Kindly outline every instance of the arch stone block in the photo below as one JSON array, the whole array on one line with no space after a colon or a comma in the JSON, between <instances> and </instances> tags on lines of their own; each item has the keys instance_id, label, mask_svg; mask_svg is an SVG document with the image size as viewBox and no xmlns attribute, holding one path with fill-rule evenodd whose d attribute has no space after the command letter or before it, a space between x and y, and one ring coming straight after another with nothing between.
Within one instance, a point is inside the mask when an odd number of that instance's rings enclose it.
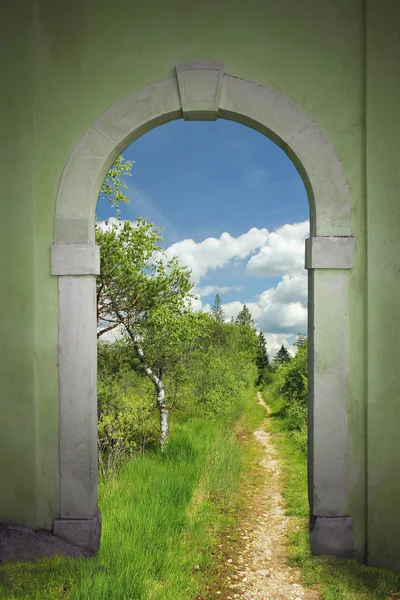
<instances>
[{"instance_id":1,"label":"arch stone block","mask_svg":"<svg viewBox=\"0 0 400 600\"><path fill-rule=\"evenodd\" d=\"M216 120L218 116L218 112L221 95L222 84L225 67L222 63L199 63L184 63L176 66L177 78L182 106L183 118L186 120Z\"/></svg>"},{"instance_id":2,"label":"arch stone block","mask_svg":"<svg viewBox=\"0 0 400 600\"><path fill-rule=\"evenodd\" d=\"M233 120L256 129L277 143L292 160L303 178L310 202L311 237L306 243L306 266L309 270L309 499L311 511L310 533L313 552L324 554L352 555L353 525L348 509L347 421L348 371L348 274L354 263L355 242L352 237L349 195L345 175L331 143L304 111L276 91L226 74L223 63L184 63L176 66L176 76L136 91L110 108L97 119L77 144L65 167L58 191L51 270L59 279L59 339L60 469L60 518L55 521L54 533L92 550L99 542L97 503L97 355L95 289L95 275L99 269L99 255L94 243L94 214L100 186L112 162L127 145L154 127L178 118L214 121L217 117Z\"/></svg>"}]
</instances>

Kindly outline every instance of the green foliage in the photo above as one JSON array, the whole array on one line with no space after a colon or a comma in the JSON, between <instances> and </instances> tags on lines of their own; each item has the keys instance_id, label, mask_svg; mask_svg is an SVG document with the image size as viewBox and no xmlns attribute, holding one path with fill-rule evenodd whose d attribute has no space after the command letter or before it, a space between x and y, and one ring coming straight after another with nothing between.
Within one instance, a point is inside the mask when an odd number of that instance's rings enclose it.
<instances>
[{"instance_id":1,"label":"green foliage","mask_svg":"<svg viewBox=\"0 0 400 600\"><path fill-rule=\"evenodd\" d=\"M149 380L132 371L120 373L117 377L101 374L98 383L98 439L100 471L104 473L116 469L123 458L132 457L134 453L143 452L145 448L155 442L154 419L154 390Z\"/></svg>"},{"instance_id":2,"label":"green foliage","mask_svg":"<svg viewBox=\"0 0 400 600\"><path fill-rule=\"evenodd\" d=\"M282 344L274 359L274 366L279 368L289 362L290 362L291 358L289 353L286 347Z\"/></svg>"},{"instance_id":3,"label":"green foliage","mask_svg":"<svg viewBox=\"0 0 400 600\"><path fill-rule=\"evenodd\" d=\"M253 328L254 328L255 324L250 312L246 305L244 305L242 309L238 314L235 321L238 325L247 326Z\"/></svg>"},{"instance_id":4,"label":"green foliage","mask_svg":"<svg viewBox=\"0 0 400 600\"><path fill-rule=\"evenodd\" d=\"M125 371L127 372L131 370L138 372L140 371L140 363L132 347L128 342L125 336L110 343L102 343L101 340L98 344L98 372L99 378L106 377L116 377L120 375Z\"/></svg>"},{"instance_id":5,"label":"green foliage","mask_svg":"<svg viewBox=\"0 0 400 600\"><path fill-rule=\"evenodd\" d=\"M153 418L154 407L172 410L175 420L184 421L190 417L221 418L242 402L245 395L251 391L259 373L256 363L259 356L259 342L249 310L245 305L234 322L226 323L218 293L210 314L190 311L190 271L185 267L180 266L175 258L168 260L162 249L162 237L159 229L145 219L139 218L134 222L117 220L96 226L96 241L100 248L101 268L97 281L98 337L114 331L123 338L114 343L99 344L99 446L102 466L109 467L124 457L131 456L153 443L157 427ZM121 191L124 186L121 177L129 173L132 165L120 158L115 163L104 182L100 196L111 202L119 214L119 204L128 200Z\"/></svg>"},{"instance_id":6,"label":"green foliage","mask_svg":"<svg viewBox=\"0 0 400 600\"><path fill-rule=\"evenodd\" d=\"M96 240L100 248L100 274L97 280L97 303L98 337L118 328L126 337L135 352L143 373L147 375L153 384L157 395L157 407L160 412L160 444L164 448L168 435L168 407L163 379L165 367L176 361L181 349L181 343L187 332L181 325L181 318L187 311L187 303L191 286L189 269L180 266L175 258L168 260L160 245L162 239L158 230L144 219L138 218L135 223L128 221L107 223L105 228L100 226L96 227Z\"/></svg>"},{"instance_id":7,"label":"green foliage","mask_svg":"<svg viewBox=\"0 0 400 600\"><path fill-rule=\"evenodd\" d=\"M248 332L231 323L219 323L210 315L203 312L193 313L189 312L179 317L177 327L182 333L182 338L174 361L170 360L164 372L167 394L171 400L170 406L179 413L178 418L198 417L206 414L211 418L227 414L237 402L242 402L245 393L253 388L257 372L254 360L254 340L252 345L249 341ZM254 331L251 336L256 337Z\"/></svg>"},{"instance_id":8,"label":"green foliage","mask_svg":"<svg viewBox=\"0 0 400 600\"><path fill-rule=\"evenodd\" d=\"M199 407L210 417L218 417L227 413L232 406L243 399L249 392L249 388L254 381L249 381L249 378L237 373L237 366L227 352L223 353L216 347L210 347L208 351L203 355L196 379L194 392L198 399Z\"/></svg>"},{"instance_id":9,"label":"green foliage","mask_svg":"<svg viewBox=\"0 0 400 600\"><path fill-rule=\"evenodd\" d=\"M308 388L308 344L307 339L303 336L298 336L296 343L296 353L294 357L288 361L281 362L279 367L274 372L270 389L271 396L274 401L281 399L280 413L284 420L287 428L291 432L294 439L298 446L305 452L307 448L307 410Z\"/></svg>"},{"instance_id":10,"label":"green foliage","mask_svg":"<svg viewBox=\"0 0 400 600\"><path fill-rule=\"evenodd\" d=\"M271 367L268 352L266 341L263 332L260 332L258 336L258 346L256 359L256 363L258 370L257 386L265 385L271 382L272 378L271 371Z\"/></svg>"},{"instance_id":11,"label":"green foliage","mask_svg":"<svg viewBox=\"0 0 400 600\"><path fill-rule=\"evenodd\" d=\"M179 266L176 259L166 260L160 245L162 238L158 230L144 219L138 218L135 223L125 221L109 224L106 229L96 227L96 242L100 247L100 274L97 280L97 296L99 331L100 335L118 326L123 326L127 333L134 335L144 330L148 324L155 319L158 326L167 324L168 320L183 310L185 299L191 288L190 273L187 268Z\"/></svg>"},{"instance_id":12,"label":"green foliage","mask_svg":"<svg viewBox=\"0 0 400 600\"><path fill-rule=\"evenodd\" d=\"M129 203L129 199L125 195L122 190L129 188L120 178L122 177L131 176L131 170L134 162L125 160L122 155L120 155L109 170L100 190L99 199L108 201L111 206L115 209L118 218L120 215L120 203Z\"/></svg>"},{"instance_id":13,"label":"green foliage","mask_svg":"<svg viewBox=\"0 0 400 600\"><path fill-rule=\"evenodd\" d=\"M115 477L100 477L99 499L103 520L102 545L96 556L90 559L70 559L62 557L25 563L12 562L0 564L0 599L5 600L57 600L64 598L71 600L187 600L191 598L209 598L208 587L216 578L221 537L227 530L235 530L239 488L245 455L247 449L234 433L234 427L247 418L247 411L252 410L250 417L256 427L260 419L253 414L257 405L252 393L241 406L239 413L236 409L219 420L210 421L207 417L188 420L175 426L165 455L156 450L126 462Z\"/></svg>"},{"instance_id":14,"label":"green foliage","mask_svg":"<svg viewBox=\"0 0 400 600\"><path fill-rule=\"evenodd\" d=\"M240 405L252 390L258 375L258 370L255 361L258 345L257 335L252 328L239 326L235 323L219 323L210 315L203 312L194 313L187 311L179 315L174 315L168 328L175 332L170 336L164 336L162 327L146 330L143 339L148 361L157 372L162 371L165 388L173 421L182 423L190 418L220 419L232 412L233 407ZM155 396L151 386L143 371L128 338L112 344L99 344L99 438L102 462L106 466L123 455L129 456L153 444L157 429L154 419ZM133 414L128 417L129 409Z\"/></svg>"}]
</instances>

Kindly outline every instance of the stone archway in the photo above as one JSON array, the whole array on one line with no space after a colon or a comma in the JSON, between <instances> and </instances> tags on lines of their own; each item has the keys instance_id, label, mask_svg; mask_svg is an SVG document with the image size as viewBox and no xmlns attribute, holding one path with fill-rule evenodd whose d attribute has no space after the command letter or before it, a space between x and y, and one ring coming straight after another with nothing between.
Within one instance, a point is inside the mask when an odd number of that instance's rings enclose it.
<instances>
[{"instance_id":1,"label":"stone archway","mask_svg":"<svg viewBox=\"0 0 400 600\"><path fill-rule=\"evenodd\" d=\"M91 549L98 548L100 536L100 517L97 505L97 356L95 290L95 277L99 270L99 251L94 242L94 217L99 189L108 169L121 151L134 140L154 127L174 119L201 120L230 119L252 127L276 142L289 156L301 174L307 190L310 204L311 237L306 241L306 266L309 270L309 494L311 513L311 543L313 551L320 554L350 555L353 550L353 524L348 512L347 417L348 376L348 271L354 264L355 242L351 234L350 202L345 175L330 142L304 112L293 103L276 92L256 84L227 75L222 63L185 63L176 66L176 76L133 93L101 115L78 142L64 170L58 191L51 272L59 278L59 341L58 346L60 429L60 518L54 521L54 533L72 543Z\"/></svg>"}]
</instances>

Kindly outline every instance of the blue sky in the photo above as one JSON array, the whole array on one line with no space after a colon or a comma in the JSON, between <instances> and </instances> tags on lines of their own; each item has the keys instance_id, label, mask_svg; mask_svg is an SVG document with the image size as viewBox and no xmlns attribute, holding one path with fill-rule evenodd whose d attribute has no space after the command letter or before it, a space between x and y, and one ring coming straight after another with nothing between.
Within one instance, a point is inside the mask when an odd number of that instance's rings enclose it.
<instances>
[{"instance_id":1,"label":"blue sky","mask_svg":"<svg viewBox=\"0 0 400 600\"><path fill-rule=\"evenodd\" d=\"M304 306L304 269L299 264L299 245L306 236L307 225L303 224L309 217L308 201L303 183L293 164L277 146L264 136L245 126L221 119L214 122L193 122L175 121L154 129L137 140L123 152L125 158L134 161L131 177L126 179L130 204L122 208L122 218L131 220L141 215L163 228L164 246L170 254L177 254L183 263L190 258L189 266L194 267L196 290L202 290L202 306L212 303L216 288L222 288L221 296L229 317L244 303L249 304L260 330L267 328L271 347L282 341L291 344L298 329L304 330L304 318L296 314L296 276L298 280L299 303ZM279 324L279 308L273 305L276 296L292 305L286 309L286 318ZM104 202L98 206L97 214L101 221L108 218L112 212ZM280 228L288 224L300 224L296 227L283 229L280 236ZM264 294L279 287L277 293ZM223 232L230 234L221 240ZM272 336L278 336L276 344ZM277 230L275 236L268 235Z\"/></svg>"}]
</instances>

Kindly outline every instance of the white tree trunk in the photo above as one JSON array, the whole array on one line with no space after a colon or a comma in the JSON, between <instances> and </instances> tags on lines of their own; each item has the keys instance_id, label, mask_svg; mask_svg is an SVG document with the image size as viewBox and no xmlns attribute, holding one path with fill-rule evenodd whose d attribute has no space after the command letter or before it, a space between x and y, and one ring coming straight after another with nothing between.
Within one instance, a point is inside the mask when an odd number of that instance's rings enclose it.
<instances>
[{"instance_id":1,"label":"white tree trunk","mask_svg":"<svg viewBox=\"0 0 400 600\"><path fill-rule=\"evenodd\" d=\"M168 438L169 430L169 412L165 402L165 394L164 387L162 384L162 388L159 389L157 395L157 405L160 412L160 439L161 451L164 452L165 446L167 442Z\"/></svg>"},{"instance_id":2,"label":"white tree trunk","mask_svg":"<svg viewBox=\"0 0 400 600\"><path fill-rule=\"evenodd\" d=\"M148 364L146 363L143 350L139 340L137 338L132 332L128 330L130 336L142 366L146 373L153 383L156 389L157 397L157 407L160 413L160 442L161 450L163 453L168 439L169 431L169 413L165 399L165 391L164 384L161 378L156 375Z\"/></svg>"}]
</instances>

